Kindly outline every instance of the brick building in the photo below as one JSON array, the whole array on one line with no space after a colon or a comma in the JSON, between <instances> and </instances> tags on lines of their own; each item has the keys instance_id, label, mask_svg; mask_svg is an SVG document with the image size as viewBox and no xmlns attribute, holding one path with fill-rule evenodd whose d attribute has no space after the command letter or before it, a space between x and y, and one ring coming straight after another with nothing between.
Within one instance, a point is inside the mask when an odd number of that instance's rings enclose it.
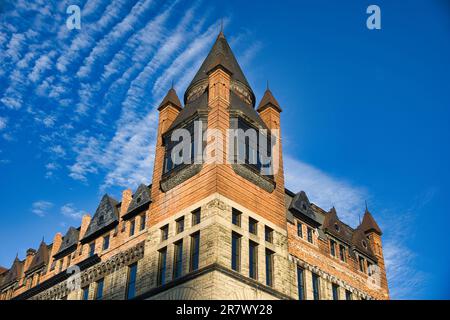
<instances>
[{"instance_id":1,"label":"brick building","mask_svg":"<svg viewBox=\"0 0 450 320\"><path fill-rule=\"evenodd\" d=\"M120 202L105 194L93 216L85 215L79 227L70 227L65 234L57 233L50 245L42 241L37 250L28 249L24 260L16 257L9 269L0 267L0 299L203 299L389 299L381 239L381 230L366 207L362 223L355 229L340 221L334 207L327 211L310 202L305 192L290 192L284 185L281 137L275 133L280 129L280 106L268 88L255 110L255 96L221 31L205 60L184 94L183 104L172 87L158 107L159 117L152 184L139 186L135 192L124 190ZM270 156L279 165L270 175L261 175L260 163L227 163L227 147L217 139L217 133L226 136L228 128L249 128L273 136L278 147ZM170 155L174 146L170 138L175 129L185 128L191 131L195 122L215 131L216 136L201 136L217 161L195 161L191 163L174 164ZM244 141L244 146L250 148L250 138Z\"/></svg>"}]
</instances>

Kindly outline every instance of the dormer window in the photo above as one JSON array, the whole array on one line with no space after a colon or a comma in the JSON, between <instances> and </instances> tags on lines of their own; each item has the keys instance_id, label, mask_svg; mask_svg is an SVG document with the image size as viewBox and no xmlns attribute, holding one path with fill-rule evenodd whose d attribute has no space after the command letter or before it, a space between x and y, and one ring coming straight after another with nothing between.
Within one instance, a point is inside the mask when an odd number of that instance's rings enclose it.
<instances>
[{"instance_id":1,"label":"dormer window","mask_svg":"<svg viewBox=\"0 0 450 320\"><path fill-rule=\"evenodd\" d=\"M365 249L367 249L367 242L364 240L362 240L362 244Z\"/></svg>"},{"instance_id":2,"label":"dormer window","mask_svg":"<svg viewBox=\"0 0 450 320\"><path fill-rule=\"evenodd\" d=\"M334 225L335 230L338 232L340 231L340 228L338 224L336 222Z\"/></svg>"}]
</instances>

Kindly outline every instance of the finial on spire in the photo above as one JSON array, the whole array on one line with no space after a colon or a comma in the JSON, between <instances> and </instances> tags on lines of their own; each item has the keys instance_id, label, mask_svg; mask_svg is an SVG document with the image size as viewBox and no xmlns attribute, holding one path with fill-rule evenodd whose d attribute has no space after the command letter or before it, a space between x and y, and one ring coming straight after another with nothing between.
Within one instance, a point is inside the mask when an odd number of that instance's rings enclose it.
<instances>
[{"instance_id":1,"label":"finial on spire","mask_svg":"<svg viewBox=\"0 0 450 320\"><path fill-rule=\"evenodd\" d=\"M266 89L267 90L269 90L269 80L267 80Z\"/></svg>"},{"instance_id":2,"label":"finial on spire","mask_svg":"<svg viewBox=\"0 0 450 320\"><path fill-rule=\"evenodd\" d=\"M365 199L365 205L366 213L368 210L367 199L366 201Z\"/></svg>"},{"instance_id":3,"label":"finial on spire","mask_svg":"<svg viewBox=\"0 0 450 320\"><path fill-rule=\"evenodd\" d=\"M172 79L171 85L171 89L175 88L174 87L174 80Z\"/></svg>"},{"instance_id":4,"label":"finial on spire","mask_svg":"<svg viewBox=\"0 0 450 320\"><path fill-rule=\"evenodd\" d=\"M223 33L223 26L224 26L223 22L223 18L222 17L221 22L220 33Z\"/></svg>"}]
</instances>

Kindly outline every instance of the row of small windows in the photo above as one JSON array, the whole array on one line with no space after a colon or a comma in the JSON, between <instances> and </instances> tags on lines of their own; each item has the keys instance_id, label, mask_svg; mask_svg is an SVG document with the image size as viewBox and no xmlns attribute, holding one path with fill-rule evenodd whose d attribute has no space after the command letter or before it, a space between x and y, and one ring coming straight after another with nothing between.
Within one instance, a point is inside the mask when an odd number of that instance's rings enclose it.
<instances>
[{"instance_id":1,"label":"row of small windows","mask_svg":"<svg viewBox=\"0 0 450 320\"><path fill-rule=\"evenodd\" d=\"M314 231L312 227L306 226L307 241L311 243L314 243L313 236ZM303 225L301 222L297 221L297 236L301 238L303 238Z\"/></svg>"},{"instance_id":2,"label":"row of small windows","mask_svg":"<svg viewBox=\"0 0 450 320\"><path fill-rule=\"evenodd\" d=\"M305 276L305 270L301 267L297 265L297 274L298 296L299 300L303 300L306 299ZM316 273L311 273L312 277L311 278L312 284L311 282L313 298L315 300L320 300L321 296L320 293L320 278ZM340 300L340 289L338 285L332 282L332 296L333 300ZM352 300L353 298L352 292L346 289L345 292L345 300Z\"/></svg>"},{"instance_id":3,"label":"row of small windows","mask_svg":"<svg viewBox=\"0 0 450 320\"><path fill-rule=\"evenodd\" d=\"M241 227L241 220L242 212L234 208L232 210L232 224L237 225L235 226ZM256 219L249 217L249 231L251 234L258 235L258 222ZM270 242L268 243L273 243L273 229L267 226L266 225L264 229L265 233L265 241Z\"/></svg>"},{"instance_id":4,"label":"row of small windows","mask_svg":"<svg viewBox=\"0 0 450 320\"><path fill-rule=\"evenodd\" d=\"M346 262L346 247L342 244L337 245L336 241L330 239L330 254L334 257L338 256L337 255L337 248L339 248L339 258L342 262Z\"/></svg>"}]
</instances>

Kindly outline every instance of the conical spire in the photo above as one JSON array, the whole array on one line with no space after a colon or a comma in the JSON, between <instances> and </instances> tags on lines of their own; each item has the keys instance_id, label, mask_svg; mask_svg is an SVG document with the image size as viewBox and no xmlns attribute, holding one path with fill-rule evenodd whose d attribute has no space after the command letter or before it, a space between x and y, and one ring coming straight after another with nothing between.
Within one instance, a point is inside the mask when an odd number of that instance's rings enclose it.
<instances>
[{"instance_id":1,"label":"conical spire","mask_svg":"<svg viewBox=\"0 0 450 320\"><path fill-rule=\"evenodd\" d=\"M166 106L166 105L171 104L175 107L181 110L182 108L181 102L180 101L174 88L172 83L172 87L171 87L161 103L158 108L158 112L159 111Z\"/></svg>"},{"instance_id":2,"label":"conical spire","mask_svg":"<svg viewBox=\"0 0 450 320\"><path fill-rule=\"evenodd\" d=\"M366 207L365 212L363 218L363 219L360 225L360 228L365 232L373 231L380 235L382 234L382 232L380 228L376 222L372 215L369 211L366 204Z\"/></svg>"},{"instance_id":3,"label":"conical spire","mask_svg":"<svg viewBox=\"0 0 450 320\"><path fill-rule=\"evenodd\" d=\"M208 79L208 73L216 68L220 66L227 70L231 75L232 79L236 80L246 86L251 91L250 86L229 45L222 30L218 35L216 40L212 48L188 87L185 94L184 98L185 104L190 90L195 84L202 80Z\"/></svg>"},{"instance_id":4,"label":"conical spire","mask_svg":"<svg viewBox=\"0 0 450 320\"><path fill-rule=\"evenodd\" d=\"M265 109L265 108L270 106L274 107L277 111L282 112L282 110L278 102L275 98L267 85L267 88L261 100L257 109L258 112L260 112Z\"/></svg>"}]
</instances>

